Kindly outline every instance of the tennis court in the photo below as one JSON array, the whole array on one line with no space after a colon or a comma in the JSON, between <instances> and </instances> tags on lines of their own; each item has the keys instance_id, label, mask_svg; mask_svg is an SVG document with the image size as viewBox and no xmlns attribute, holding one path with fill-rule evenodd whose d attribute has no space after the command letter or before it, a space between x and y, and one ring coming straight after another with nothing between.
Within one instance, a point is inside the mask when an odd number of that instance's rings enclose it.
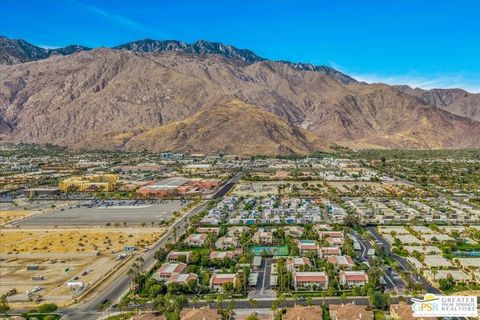
<instances>
[{"instance_id":1,"label":"tennis court","mask_svg":"<svg viewBox=\"0 0 480 320\"><path fill-rule=\"evenodd\" d=\"M255 255L258 256L266 256L264 255L273 256L288 256L289 254L288 246L286 245L278 245L276 246L254 246L250 247L250 252Z\"/></svg>"}]
</instances>

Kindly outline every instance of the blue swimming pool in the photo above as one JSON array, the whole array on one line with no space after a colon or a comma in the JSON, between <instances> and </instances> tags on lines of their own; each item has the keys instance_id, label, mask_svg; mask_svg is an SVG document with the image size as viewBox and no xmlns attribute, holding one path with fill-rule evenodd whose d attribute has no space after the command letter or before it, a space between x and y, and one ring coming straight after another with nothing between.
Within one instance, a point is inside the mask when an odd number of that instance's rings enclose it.
<instances>
[{"instance_id":1,"label":"blue swimming pool","mask_svg":"<svg viewBox=\"0 0 480 320\"><path fill-rule=\"evenodd\" d=\"M480 257L480 251L457 251L453 252L456 256L471 257Z\"/></svg>"}]
</instances>

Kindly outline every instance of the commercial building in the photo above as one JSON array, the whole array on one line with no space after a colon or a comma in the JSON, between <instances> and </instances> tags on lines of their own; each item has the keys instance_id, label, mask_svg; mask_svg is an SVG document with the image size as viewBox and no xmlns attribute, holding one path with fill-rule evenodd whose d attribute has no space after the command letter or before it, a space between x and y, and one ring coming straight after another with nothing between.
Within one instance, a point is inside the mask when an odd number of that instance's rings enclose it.
<instances>
[{"instance_id":1,"label":"commercial building","mask_svg":"<svg viewBox=\"0 0 480 320\"><path fill-rule=\"evenodd\" d=\"M160 198L164 197L177 196L181 194L186 194L193 189L188 184L190 180L186 178L182 177L174 177L155 182L153 182L143 186L137 191L137 195L142 198Z\"/></svg>"},{"instance_id":2,"label":"commercial building","mask_svg":"<svg viewBox=\"0 0 480 320\"><path fill-rule=\"evenodd\" d=\"M107 192L114 191L118 180L118 175L114 174L100 174L96 175L78 176L68 178L60 181L59 186L60 191L65 192L75 191L82 192L87 192L100 191Z\"/></svg>"},{"instance_id":3,"label":"commercial building","mask_svg":"<svg viewBox=\"0 0 480 320\"><path fill-rule=\"evenodd\" d=\"M181 196L188 196L197 195L210 190L213 190L221 184L221 180L215 179L190 179L183 177L171 177L155 182L151 182L143 186L137 190L137 195L141 198L153 199L158 198Z\"/></svg>"}]
</instances>

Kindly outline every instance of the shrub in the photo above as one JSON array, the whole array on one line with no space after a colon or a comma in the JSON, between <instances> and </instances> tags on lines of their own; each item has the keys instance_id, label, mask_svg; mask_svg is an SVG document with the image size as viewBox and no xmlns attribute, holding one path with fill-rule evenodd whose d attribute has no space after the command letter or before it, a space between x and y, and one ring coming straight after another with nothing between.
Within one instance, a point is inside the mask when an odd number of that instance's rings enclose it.
<instances>
[{"instance_id":1,"label":"shrub","mask_svg":"<svg viewBox=\"0 0 480 320\"><path fill-rule=\"evenodd\" d=\"M52 303L46 303L44 304L43 304L38 307L38 311L41 313L50 313L55 311L59 308L58 307L56 304Z\"/></svg>"}]
</instances>

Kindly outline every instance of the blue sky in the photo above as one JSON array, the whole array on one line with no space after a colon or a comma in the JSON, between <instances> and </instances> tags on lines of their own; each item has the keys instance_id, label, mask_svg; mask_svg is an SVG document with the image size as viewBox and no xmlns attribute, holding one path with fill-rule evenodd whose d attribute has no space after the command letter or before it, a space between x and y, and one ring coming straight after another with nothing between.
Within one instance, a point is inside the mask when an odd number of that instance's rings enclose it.
<instances>
[{"instance_id":1,"label":"blue sky","mask_svg":"<svg viewBox=\"0 0 480 320\"><path fill-rule=\"evenodd\" d=\"M173 39L191 42L201 39L223 42L242 48L247 48L266 58L287 60L329 65L367 82L381 81L393 84L408 84L425 88L440 87L462 87L473 92L480 92L480 1L432 0L359 0L343 1L339 0L297 1L270 0L214 1L201 0L113 1L62 0L36 1L5 1L0 4L0 33L11 38L20 38L44 47L57 47L72 44L79 44L93 47L113 46L130 41L147 38L158 39Z\"/></svg>"}]
</instances>

